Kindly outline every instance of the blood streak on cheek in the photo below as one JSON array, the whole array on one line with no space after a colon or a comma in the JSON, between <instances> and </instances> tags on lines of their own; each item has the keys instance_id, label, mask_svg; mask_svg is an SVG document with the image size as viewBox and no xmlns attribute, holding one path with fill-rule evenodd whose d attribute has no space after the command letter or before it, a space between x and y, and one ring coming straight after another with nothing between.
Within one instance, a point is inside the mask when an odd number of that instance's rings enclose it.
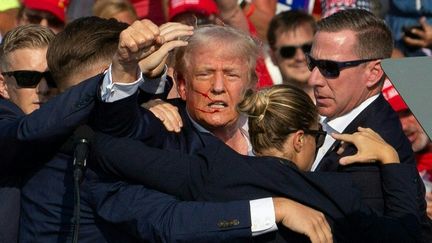
<instances>
[{"instance_id":1,"label":"blood streak on cheek","mask_svg":"<svg viewBox=\"0 0 432 243\"><path fill-rule=\"evenodd\" d=\"M197 107L194 109L196 109L201 112L204 113L213 114L221 111L219 110L221 109L212 109L211 111L205 110ZM208 95L208 94L200 92L201 91L193 90L197 93L201 95L205 98L211 101L212 103L213 101Z\"/></svg>"}]
</instances>

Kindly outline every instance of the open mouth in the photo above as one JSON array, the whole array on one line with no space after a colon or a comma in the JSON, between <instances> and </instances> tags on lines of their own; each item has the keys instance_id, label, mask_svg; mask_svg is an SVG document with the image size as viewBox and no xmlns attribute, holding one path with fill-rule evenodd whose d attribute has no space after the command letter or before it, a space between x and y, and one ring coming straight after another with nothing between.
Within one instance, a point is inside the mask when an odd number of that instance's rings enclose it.
<instances>
[{"instance_id":1,"label":"open mouth","mask_svg":"<svg viewBox=\"0 0 432 243\"><path fill-rule=\"evenodd\" d=\"M210 108L216 109L220 109L228 107L228 104L224 103L226 102L220 101L215 101L208 104L209 109Z\"/></svg>"}]
</instances>

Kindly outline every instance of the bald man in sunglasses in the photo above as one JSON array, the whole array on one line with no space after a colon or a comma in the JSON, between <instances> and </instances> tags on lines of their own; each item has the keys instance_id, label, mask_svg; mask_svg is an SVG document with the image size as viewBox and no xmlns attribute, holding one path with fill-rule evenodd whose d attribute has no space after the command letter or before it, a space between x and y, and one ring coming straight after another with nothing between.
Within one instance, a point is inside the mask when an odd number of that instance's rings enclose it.
<instances>
[{"instance_id":1,"label":"bald man in sunglasses","mask_svg":"<svg viewBox=\"0 0 432 243\"><path fill-rule=\"evenodd\" d=\"M314 37L311 52L306 55L306 59L311 75L308 82L313 88L319 114L322 116L322 124L324 129L328 134L335 133L355 133L359 126L371 128L379 134L398 151L401 163L415 165L414 155L409 142L403 132L397 115L385 100L381 92L385 76L380 64L381 59L390 57L393 49L393 43L390 31L383 21L366 10L353 9L338 12L318 22L317 31ZM384 201L379 172L379 166L372 164L343 166L339 164L339 159L343 156L355 154L356 150L352 144L342 144L328 135L323 145L318 152L312 168L313 171L333 171L351 173L355 183L361 190L362 196L365 201L379 212L383 212ZM422 237L431 243L431 227L425 211L424 188L418 175L405 183L417 183L419 188L418 203L419 208L418 212L422 219L423 233Z\"/></svg>"},{"instance_id":2,"label":"bald man in sunglasses","mask_svg":"<svg viewBox=\"0 0 432 243\"><path fill-rule=\"evenodd\" d=\"M269 25L267 35L267 39L271 49L271 56L274 63L278 66L283 78L283 83L292 84L303 89L312 99L314 99L312 87L308 83L308 79L310 75L305 58L305 54L310 52L313 38L316 28L316 24L314 18L310 15L304 12L296 10L291 10L282 12L273 17Z\"/></svg>"}]
</instances>

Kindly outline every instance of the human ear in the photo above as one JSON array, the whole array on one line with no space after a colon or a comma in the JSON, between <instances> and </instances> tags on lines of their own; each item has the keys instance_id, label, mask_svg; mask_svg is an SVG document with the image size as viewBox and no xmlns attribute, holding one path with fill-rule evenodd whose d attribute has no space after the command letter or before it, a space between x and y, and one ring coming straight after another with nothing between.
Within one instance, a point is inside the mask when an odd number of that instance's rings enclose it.
<instances>
[{"instance_id":1,"label":"human ear","mask_svg":"<svg viewBox=\"0 0 432 243\"><path fill-rule=\"evenodd\" d=\"M4 99L8 99L10 98L8 94L8 89L5 78L1 73L0 75L0 96L4 98Z\"/></svg>"},{"instance_id":2,"label":"human ear","mask_svg":"<svg viewBox=\"0 0 432 243\"><path fill-rule=\"evenodd\" d=\"M368 88L375 86L376 84L382 80L383 75L385 75L383 70L381 66L381 61L379 60L375 60L377 61L372 61L368 64L367 69L368 67L368 74L367 72L368 77L367 82L366 84Z\"/></svg>"},{"instance_id":3,"label":"human ear","mask_svg":"<svg viewBox=\"0 0 432 243\"><path fill-rule=\"evenodd\" d=\"M183 100L186 100L186 81L183 74L175 71L174 74L177 84L177 89L180 96Z\"/></svg>"},{"instance_id":4,"label":"human ear","mask_svg":"<svg viewBox=\"0 0 432 243\"><path fill-rule=\"evenodd\" d=\"M304 133L301 129L293 134L293 144L294 150L298 153L300 153L302 150L304 143Z\"/></svg>"}]
</instances>

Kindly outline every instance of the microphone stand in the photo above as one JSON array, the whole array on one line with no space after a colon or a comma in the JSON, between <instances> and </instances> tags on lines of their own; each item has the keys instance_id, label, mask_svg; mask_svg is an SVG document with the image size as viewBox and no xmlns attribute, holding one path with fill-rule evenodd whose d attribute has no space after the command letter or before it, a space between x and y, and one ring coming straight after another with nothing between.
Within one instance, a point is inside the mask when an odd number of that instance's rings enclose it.
<instances>
[{"instance_id":1,"label":"microphone stand","mask_svg":"<svg viewBox=\"0 0 432 243\"><path fill-rule=\"evenodd\" d=\"M84 171L86 164L89 148L89 141L85 138L80 138L77 143L75 148L73 165L74 167L73 175L74 179L74 212L73 223L74 227L73 236L73 243L78 243L79 230L80 224L80 184L82 180Z\"/></svg>"}]
</instances>

